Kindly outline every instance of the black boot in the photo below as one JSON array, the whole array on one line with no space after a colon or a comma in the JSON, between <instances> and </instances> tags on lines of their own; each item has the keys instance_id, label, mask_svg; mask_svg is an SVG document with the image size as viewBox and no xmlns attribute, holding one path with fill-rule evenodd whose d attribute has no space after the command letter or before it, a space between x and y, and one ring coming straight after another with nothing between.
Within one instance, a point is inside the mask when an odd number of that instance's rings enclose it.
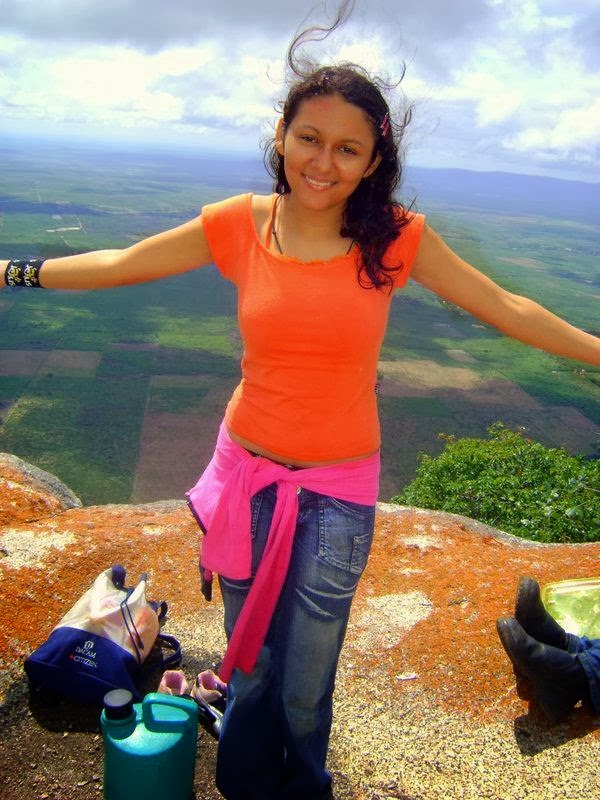
<instances>
[{"instance_id":1,"label":"black boot","mask_svg":"<svg viewBox=\"0 0 600 800\"><path fill-rule=\"evenodd\" d=\"M541 600L539 583L530 577L522 577L519 583L516 595L515 608L515 617L526 632L539 642L561 649L566 650L568 645L566 632L552 616L546 610Z\"/></svg>"},{"instance_id":2,"label":"black boot","mask_svg":"<svg viewBox=\"0 0 600 800\"><path fill-rule=\"evenodd\" d=\"M533 688L533 698L552 721L557 722L570 712L579 701L589 696L589 688L585 672L576 655L555 647L538 642L526 633L515 618L500 618L496 624L500 640L512 663L516 673L527 677Z\"/></svg>"}]
</instances>

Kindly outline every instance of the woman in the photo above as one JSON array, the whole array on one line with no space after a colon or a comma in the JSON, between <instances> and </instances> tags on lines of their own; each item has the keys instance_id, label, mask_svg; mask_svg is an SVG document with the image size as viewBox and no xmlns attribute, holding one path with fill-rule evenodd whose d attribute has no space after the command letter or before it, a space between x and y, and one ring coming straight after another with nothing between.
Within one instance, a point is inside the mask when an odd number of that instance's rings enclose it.
<instances>
[{"instance_id":1,"label":"woman","mask_svg":"<svg viewBox=\"0 0 600 800\"><path fill-rule=\"evenodd\" d=\"M239 320L244 346L241 381L229 403L213 460L188 498L205 532L202 557L204 577L219 572L229 646L220 675L229 681L227 710L218 749L217 785L229 800L303 800L332 797L331 780L325 766L332 715L332 698L337 662L356 585L367 559L373 533L379 470L379 430L375 392L377 361L392 296L410 278L514 338L558 355L600 365L600 340L572 326L530 300L505 291L450 250L418 214L410 213L391 199L400 177L398 146L403 127L394 126L383 94L358 66L324 67L301 75L288 94L269 155L277 190L270 196L246 195L205 207L199 218L122 250L95 252L40 262L5 264L7 283L71 289L102 288L163 278L214 262L222 274L237 285ZM289 62L294 66L294 52L303 35L290 48Z\"/></svg>"}]
</instances>

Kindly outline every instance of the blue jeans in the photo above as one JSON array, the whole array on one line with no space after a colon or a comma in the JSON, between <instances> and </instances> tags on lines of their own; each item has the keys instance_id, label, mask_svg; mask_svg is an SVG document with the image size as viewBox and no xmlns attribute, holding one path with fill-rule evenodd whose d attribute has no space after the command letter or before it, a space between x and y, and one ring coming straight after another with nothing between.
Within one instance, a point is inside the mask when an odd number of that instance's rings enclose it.
<instances>
[{"instance_id":1,"label":"blue jeans","mask_svg":"<svg viewBox=\"0 0 600 800\"><path fill-rule=\"evenodd\" d=\"M354 592L367 560L373 537L375 507L350 503L302 489L299 493L299 512L290 565L282 592L257 663L251 674L247 675L236 669L229 683L227 708L219 741L217 759L217 786L227 800L309 800L331 797L331 777L325 767L332 717L332 698L339 654L343 643ZM258 566L265 546L276 497L276 488L271 484L252 498L253 574ZM225 629L229 638L252 581L234 581L219 577L225 610Z\"/></svg>"},{"instance_id":2,"label":"blue jeans","mask_svg":"<svg viewBox=\"0 0 600 800\"><path fill-rule=\"evenodd\" d=\"M586 637L580 637L569 633L567 636L567 648L569 652L576 654L586 674L589 686L592 705L597 713L600 714L600 639L590 639Z\"/></svg>"}]
</instances>

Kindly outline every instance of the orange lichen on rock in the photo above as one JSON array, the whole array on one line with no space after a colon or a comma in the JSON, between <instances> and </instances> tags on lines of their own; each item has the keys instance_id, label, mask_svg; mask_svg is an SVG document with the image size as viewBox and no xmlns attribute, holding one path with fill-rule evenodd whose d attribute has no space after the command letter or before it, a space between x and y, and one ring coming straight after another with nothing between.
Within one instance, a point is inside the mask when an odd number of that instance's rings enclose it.
<instances>
[{"instance_id":1,"label":"orange lichen on rock","mask_svg":"<svg viewBox=\"0 0 600 800\"><path fill-rule=\"evenodd\" d=\"M516 695L513 671L496 635L495 619L512 612L518 577L531 574L541 582L598 575L600 543L581 545L534 545L456 515L380 505L372 555L358 589L338 673L330 757L338 800L382 800L394 797L409 800L485 800L553 800L557 797L597 798L599 789L600 730L590 711L581 706L562 724L552 727ZM200 594L197 564L199 529L183 501L150 504L82 507L65 486L16 459L0 456L0 603L4 613L0 634L0 707L7 746L0 745L0 771L3 775L2 796L10 800L45 796L63 800L86 800L100 789L102 750L96 709L86 715L68 703L45 709L28 696L22 664L26 656L38 646L99 573L116 562L125 565L130 584L147 571L149 597L170 603L165 631L179 637L184 655L183 668L189 677L217 664L223 650L222 607L217 588L211 605ZM195 782L195 797L212 800L220 797L213 780L216 751L214 740L201 730Z\"/></svg>"},{"instance_id":2,"label":"orange lichen on rock","mask_svg":"<svg viewBox=\"0 0 600 800\"><path fill-rule=\"evenodd\" d=\"M60 512L62 508L60 502L57 498L22 485L19 481L17 472L12 470L0 476L0 527L18 522L25 522L50 516Z\"/></svg>"},{"instance_id":3,"label":"orange lichen on rock","mask_svg":"<svg viewBox=\"0 0 600 800\"><path fill-rule=\"evenodd\" d=\"M414 691L416 685L434 694L445 707L483 718L513 716L523 711L525 703L516 696L512 670L495 632L495 618L512 613L515 589L520 575L534 575L541 583L596 574L600 560L600 543L581 545L535 545L455 515L382 505L377 516L375 541L368 567L359 585L346 644L351 659L365 670L386 668L394 692ZM173 618L195 618L201 626L203 615L220 603L218 592L210 608L200 595L197 566L200 531L183 501L124 506L112 505L61 510L61 501L13 465L0 464L3 522L0 532L0 596L5 619L0 631L0 665L3 675L0 692L22 674L22 660L47 637L54 626L99 573L116 562L126 566L130 583L147 571L151 598L168 600Z\"/></svg>"},{"instance_id":4,"label":"orange lichen on rock","mask_svg":"<svg viewBox=\"0 0 600 800\"><path fill-rule=\"evenodd\" d=\"M600 543L580 545L540 545L498 532L471 520L453 515L414 509L388 507L388 512L379 515L374 548L357 596L355 610L358 614L375 597L399 595L409 597L418 592L426 612L395 645L387 650L364 651L365 666L386 663L392 686L396 677L408 674L438 696L445 707L488 719L502 715L512 718L527 706L515 695L512 669L495 631L496 618L513 614L515 592L520 576L533 575L541 584L569 578L588 577L597 574L600 561ZM403 682L396 681L395 691L403 691ZM405 690L412 691L412 684L406 683Z\"/></svg>"}]
</instances>

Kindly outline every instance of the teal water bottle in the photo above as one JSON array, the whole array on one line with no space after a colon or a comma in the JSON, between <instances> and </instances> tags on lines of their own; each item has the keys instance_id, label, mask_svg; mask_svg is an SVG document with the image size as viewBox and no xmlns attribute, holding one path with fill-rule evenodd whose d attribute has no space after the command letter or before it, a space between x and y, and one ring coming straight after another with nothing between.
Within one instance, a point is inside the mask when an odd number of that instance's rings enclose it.
<instances>
[{"instance_id":1,"label":"teal water bottle","mask_svg":"<svg viewBox=\"0 0 600 800\"><path fill-rule=\"evenodd\" d=\"M104 800L188 800L193 792L198 726L198 707L193 699L158 693L147 694L141 704L134 704L130 691L118 689L110 692L104 697L104 708L101 715L101 724L104 741Z\"/></svg>"}]
</instances>

